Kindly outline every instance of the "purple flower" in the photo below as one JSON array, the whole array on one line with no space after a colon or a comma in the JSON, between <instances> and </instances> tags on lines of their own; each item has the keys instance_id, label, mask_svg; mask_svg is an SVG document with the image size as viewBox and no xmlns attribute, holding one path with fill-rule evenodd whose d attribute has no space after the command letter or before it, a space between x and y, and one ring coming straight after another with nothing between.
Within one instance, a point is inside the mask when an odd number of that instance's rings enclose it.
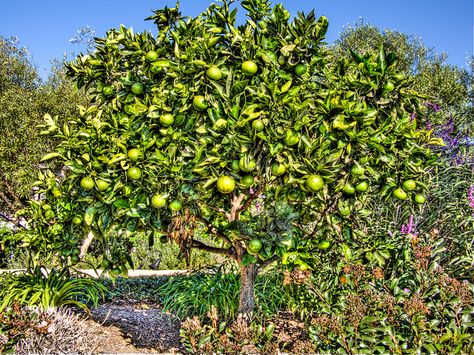
<instances>
[{"instance_id":1,"label":"purple flower","mask_svg":"<svg viewBox=\"0 0 474 355\"><path fill-rule=\"evenodd\" d=\"M404 290L403 291L408 294L409 292L410 294L410 290L408 288L404 288Z\"/></svg>"},{"instance_id":2,"label":"purple flower","mask_svg":"<svg viewBox=\"0 0 474 355\"><path fill-rule=\"evenodd\" d=\"M470 207L474 209L474 185L472 185L469 190L468 193L468 199ZM474 213L473 214L474 216Z\"/></svg>"},{"instance_id":3,"label":"purple flower","mask_svg":"<svg viewBox=\"0 0 474 355\"><path fill-rule=\"evenodd\" d=\"M427 130L431 130L432 128L431 122L429 121L427 121L426 124L426 128Z\"/></svg>"},{"instance_id":4,"label":"purple flower","mask_svg":"<svg viewBox=\"0 0 474 355\"><path fill-rule=\"evenodd\" d=\"M409 221L406 225L404 224L402 224L400 232L407 235L414 234L415 230L414 219L413 215L411 215Z\"/></svg>"},{"instance_id":5,"label":"purple flower","mask_svg":"<svg viewBox=\"0 0 474 355\"><path fill-rule=\"evenodd\" d=\"M255 204L255 205L257 212L260 212L261 210L261 204L257 201Z\"/></svg>"},{"instance_id":6,"label":"purple flower","mask_svg":"<svg viewBox=\"0 0 474 355\"><path fill-rule=\"evenodd\" d=\"M439 112L440 110L440 106L434 103L428 102L427 101L424 105L431 108L434 112Z\"/></svg>"},{"instance_id":7,"label":"purple flower","mask_svg":"<svg viewBox=\"0 0 474 355\"><path fill-rule=\"evenodd\" d=\"M412 123L413 121L414 120L416 115L415 116L415 112L414 111L411 115L410 120Z\"/></svg>"},{"instance_id":8,"label":"purple flower","mask_svg":"<svg viewBox=\"0 0 474 355\"><path fill-rule=\"evenodd\" d=\"M249 192L252 196L255 192L252 187L251 189L250 187Z\"/></svg>"}]
</instances>

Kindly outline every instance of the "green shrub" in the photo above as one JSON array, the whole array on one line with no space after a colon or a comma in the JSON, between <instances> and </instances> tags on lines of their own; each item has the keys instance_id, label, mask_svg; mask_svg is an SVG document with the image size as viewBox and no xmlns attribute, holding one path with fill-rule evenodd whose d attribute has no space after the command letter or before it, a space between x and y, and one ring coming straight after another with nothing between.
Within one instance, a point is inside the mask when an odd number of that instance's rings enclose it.
<instances>
[{"instance_id":1,"label":"green shrub","mask_svg":"<svg viewBox=\"0 0 474 355\"><path fill-rule=\"evenodd\" d=\"M43 267L38 266L24 272L3 274L0 282L2 286L0 290L0 297L3 301L0 307L0 311L9 306L14 302L29 306L37 306L44 310L60 307L66 305L74 305L85 309L88 302L96 306L100 298L104 296L105 287L96 280L87 278L73 278L69 276L69 269L64 269L60 270L54 269L48 270Z\"/></svg>"},{"instance_id":2,"label":"green shrub","mask_svg":"<svg viewBox=\"0 0 474 355\"><path fill-rule=\"evenodd\" d=\"M175 276L170 278L155 290L165 309L172 312L181 318L194 316L205 317L210 311L212 307L216 308L224 319L236 319L239 302L240 276L231 264L225 264L219 268L206 272L196 272L188 276ZM288 296L283 287L282 275L277 272L268 272L258 276L256 281L255 290L257 307L256 312L266 316L277 313L286 303Z\"/></svg>"}]
</instances>

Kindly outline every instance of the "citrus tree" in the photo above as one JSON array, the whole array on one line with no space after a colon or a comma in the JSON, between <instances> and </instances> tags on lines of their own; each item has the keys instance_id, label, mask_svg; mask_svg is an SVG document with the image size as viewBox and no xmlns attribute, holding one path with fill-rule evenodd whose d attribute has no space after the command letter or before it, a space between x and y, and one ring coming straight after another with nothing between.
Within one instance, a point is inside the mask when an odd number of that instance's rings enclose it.
<instances>
[{"instance_id":1,"label":"citrus tree","mask_svg":"<svg viewBox=\"0 0 474 355\"><path fill-rule=\"evenodd\" d=\"M68 71L79 86L88 88L91 105L77 118L60 127L54 117L48 117L44 128L62 140L56 150L43 158L62 160L66 168L65 177L41 176L47 199L43 204L33 204L31 211L44 238L32 237L28 243L45 249L74 247L88 231L87 245L93 237L104 239L105 267L115 270L127 261L127 253L114 252L114 242L138 230L153 231L163 242L169 239L180 245L180 255L188 259L193 248L221 254L235 260L241 271L240 313L249 313L254 307L254 282L258 271L277 259L290 267L310 269L313 256L335 247L348 255L350 248L344 241L343 230L351 228L354 217L368 215L364 205L371 195L378 194L407 203L423 203L423 171L435 158L426 144L442 144L427 131L417 129L416 120L424 113L416 94L406 89L410 79L397 72L394 65L396 57L383 49L375 56L361 56L352 52L352 59L329 63L323 41L328 25L326 17L300 13L293 19L281 5L271 6L267 0L247 0L240 3L247 12L247 21L239 27L236 23L237 10L230 1L212 5L196 18L183 17L177 7L158 10L149 18L157 24L158 34L136 33L123 27L109 31L105 37L97 40L95 50L67 65Z\"/></svg>"}]
</instances>

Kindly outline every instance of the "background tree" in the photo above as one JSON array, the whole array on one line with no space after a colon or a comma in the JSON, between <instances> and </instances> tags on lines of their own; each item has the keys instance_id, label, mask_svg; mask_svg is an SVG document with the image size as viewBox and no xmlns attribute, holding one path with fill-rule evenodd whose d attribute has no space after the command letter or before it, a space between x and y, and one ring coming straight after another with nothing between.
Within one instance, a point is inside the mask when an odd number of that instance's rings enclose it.
<instances>
[{"instance_id":1,"label":"background tree","mask_svg":"<svg viewBox=\"0 0 474 355\"><path fill-rule=\"evenodd\" d=\"M241 271L240 313L250 313L254 306L254 283L257 272L277 259L292 267L309 270L314 259L332 249L338 253L351 254L349 242L358 235L346 237L354 222L368 214L364 207L371 195L393 196L401 201L423 203L423 169L434 162L434 156L425 144L441 144L429 132L417 129L416 122L426 111L409 87L411 79L399 76L395 54L387 54L382 46L375 56L344 58L337 62L330 62L322 42L328 25L327 18L299 13L291 22L289 13L280 4L273 7L265 0L241 1L248 17L247 23L236 26L236 9L229 9L230 2L211 6L196 18L184 18L177 7L158 10L150 17L157 25L158 36L147 33L134 34L130 28L111 29L104 38L97 39L95 51L80 57L68 65L68 72L78 84L88 89L91 105L75 120L59 126L56 118L48 117L45 127L61 141L56 150L42 159L57 159L69 169L60 184L53 174L42 176L43 188L48 200L31 204L30 216L35 219L36 237L29 239L29 246L49 250L80 242L78 235L91 231L104 245L104 267L114 270L125 267L128 254L115 248L117 238L124 238L138 230L145 229L179 244L181 256L189 260L193 248L221 254L235 260ZM62 194L53 194L56 187Z\"/></svg>"},{"instance_id":2,"label":"background tree","mask_svg":"<svg viewBox=\"0 0 474 355\"><path fill-rule=\"evenodd\" d=\"M394 52L397 56L397 68L406 75L411 75L415 79L410 87L420 93L426 95L425 101L434 103L441 108L442 112L433 118L435 124L440 124L443 117L453 114L459 119L464 118L467 107L472 105L469 100L468 93L468 85L464 79L469 75L469 71L446 63L447 55L437 53L435 48L427 48L419 37L407 35L398 31L388 30L381 30L367 23L361 21L351 26L347 26L331 48L333 54L337 59L341 56L349 56L349 49L362 53L376 53L381 44L385 47L387 51Z\"/></svg>"},{"instance_id":3,"label":"background tree","mask_svg":"<svg viewBox=\"0 0 474 355\"><path fill-rule=\"evenodd\" d=\"M49 137L42 136L37 125L43 122L44 113L61 114L62 119L78 115L77 105L84 102L84 95L75 88L65 76L64 70L57 63L50 77L46 83L42 82L30 59L28 51L24 48L19 47L15 39L7 39L0 37L0 104L2 108L0 115L0 178L0 211L12 213L22 207L31 195L32 183L36 180L41 157L55 146L56 142Z\"/></svg>"}]
</instances>

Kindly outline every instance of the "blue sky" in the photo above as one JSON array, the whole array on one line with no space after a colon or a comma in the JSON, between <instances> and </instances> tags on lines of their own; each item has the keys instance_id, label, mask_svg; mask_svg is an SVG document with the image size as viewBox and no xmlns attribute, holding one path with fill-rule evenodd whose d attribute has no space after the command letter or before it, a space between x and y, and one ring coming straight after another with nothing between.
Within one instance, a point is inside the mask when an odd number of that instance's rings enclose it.
<instances>
[{"instance_id":1,"label":"blue sky","mask_svg":"<svg viewBox=\"0 0 474 355\"><path fill-rule=\"evenodd\" d=\"M64 54L71 55L84 49L78 45L71 44L69 40L76 35L76 31L88 25L95 30L96 36L102 36L108 28L117 28L121 23L138 31L147 29L155 32L153 24L142 20L151 14L151 10L165 6L174 6L175 0L83 0L79 1L63 0L2 0L0 7L0 35L4 37L19 36L20 44L28 48L42 76L46 76L52 59L62 59ZM317 15L327 15L330 25L326 41L330 43L337 39L344 26L356 23L361 17L366 22L383 29L397 30L409 35L415 35L421 37L425 45L448 54L448 63L460 66L466 66L466 57L473 54L473 23L474 13L472 0L388 0L281 0L293 16L297 10L307 12L315 8ZM195 16L205 9L211 2L204 0L181 0L181 10L184 15Z\"/></svg>"}]
</instances>

